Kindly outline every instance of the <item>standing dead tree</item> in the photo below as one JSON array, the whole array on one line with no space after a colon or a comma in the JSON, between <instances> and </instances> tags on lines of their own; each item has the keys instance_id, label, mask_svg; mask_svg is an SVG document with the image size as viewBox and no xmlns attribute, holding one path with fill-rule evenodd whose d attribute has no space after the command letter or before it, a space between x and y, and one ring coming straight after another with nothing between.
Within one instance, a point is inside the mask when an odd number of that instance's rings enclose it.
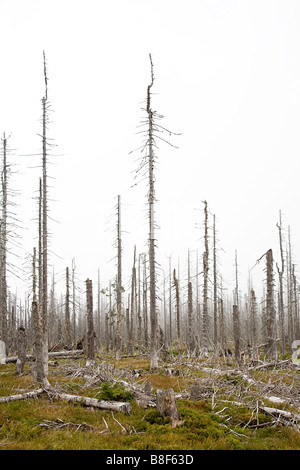
<instances>
[{"instance_id":1,"label":"standing dead tree","mask_svg":"<svg viewBox=\"0 0 300 470\"><path fill-rule=\"evenodd\" d=\"M208 202L204 201L204 242L203 265L203 307L202 326L203 330L202 337L203 350L204 354L208 354L209 342L209 325L208 302L208 283L209 261L208 233L208 216L207 203Z\"/></svg>"},{"instance_id":2,"label":"standing dead tree","mask_svg":"<svg viewBox=\"0 0 300 470\"><path fill-rule=\"evenodd\" d=\"M92 360L95 358L94 335L93 312L93 295L92 280L88 279L86 281L86 295L87 317L87 356L88 360Z\"/></svg>"},{"instance_id":3,"label":"standing dead tree","mask_svg":"<svg viewBox=\"0 0 300 470\"><path fill-rule=\"evenodd\" d=\"M117 266L118 264L117 279L117 318L116 341L116 359L120 360L122 352L122 337L121 333L122 323L122 255L121 232L121 212L120 195L118 195L117 220L117 255L118 259Z\"/></svg>"},{"instance_id":4,"label":"standing dead tree","mask_svg":"<svg viewBox=\"0 0 300 470\"><path fill-rule=\"evenodd\" d=\"M1 203L1 211L0 240L0 322L1 320L0 329L0 337L4 342L6 346L6 353L8 353L8 330L7 307L7 282L6 278L7 266L7 175L8 171L7 160L7 140L4 133L2 141L2 145L3 161L1 179L2 200Z\"/></svg>"},{"instance_id":5,"label":"standing dead tree","mask_svg":"<svg viewBox=\"0 0 300 470\"><path fill-rule=\"evenodd\" d=\"M72 346L71 331L70 310L70 296L69 275L69 269L70 268L66 267L66 286L65 307L65 329L66 347L70 350Z\"/></svg>"},{"instance_id":6,"label":"standing dead tree","mask_svg":"<svg viewBox=\"0 0 300 470\"><path fill-rule=\"evenodd\" d=\"M253 359L258 359L259 354L258 351L258 334L257 313L257 303L254 289L252 287L250 294L251 295L250 300L250 324L252 350L252 355Z\"/></svg>"},{"instance_id":7,"label":"standing dead tree","mask_svg":"<svg viewBox=\"0 0 300 470\"><path fill-rule=\"evenodd\" d=\"M281 211L279 211L279 224L277 224L279 235L280 256L281 260L281 269L277 264L277 270L279 278L279 300L278 304L279 308L279 330L280 340L281 354L284 355L285 353L285 336L284 313L284 309L283 286L284 262L283 248L282 245L283 244L282 237L282 228Z\"/></svg>"},{"instance_id":8,"label":"standing dead tree","mask_svg":"<svg viewBox=\"0 0 300 470\"><path fill-rule=\"evenodd\" d=\"M273 266L273 256L272 249L269 249L266 254L267 283L267 296L266 300L267 316L268 345L267 357L277 359L276 336L276 315L274 301L274 289Z\"/></svg>"},{"instance_id":9,"label":"standing dead tree","mask_svg":"<svg viewBox=\"0 0 300 470\"><path fill-rule=\"evenodd\" d=\"M179 353L181 353L182 346L181 341L181 328L180 307L179 285L178 279L176 277L176 271L174 268L173 273L173 277L175 292L175 299L176 315L176 319L177 347Z\"/></svg>"},{"instance_id":10,"label":"standing dead tree","mask_svg":"<svg viewBox=\"0 0 300 470\"><path fill-rule=\"evenodd\" d=\"M145 110L148 118L142 123L146 126L146 131L142 131L146 137L146 141L142 147L142 151L146 150L146 154L142 160L139 168L136 172L136 174L140 173L146 166L148 175L148 217L149 227L148 242L149 264L149 279L150 301L150 367L152 371L158 367L158 339L157 334L158 328L157 316L156 271L155 248L155 204L156 200L155 193L155 178L154 174L156 157L154 150L157 146L156 139L159 139L173 146L159 134L165 131L170 135L173 133L158 124L158 120L163 117L153 110L151 103L152 89L154 81L153 63L151 54L149 54L151 71L151 81L147 88L146 105Z\"/></svg>"}]
</instances>

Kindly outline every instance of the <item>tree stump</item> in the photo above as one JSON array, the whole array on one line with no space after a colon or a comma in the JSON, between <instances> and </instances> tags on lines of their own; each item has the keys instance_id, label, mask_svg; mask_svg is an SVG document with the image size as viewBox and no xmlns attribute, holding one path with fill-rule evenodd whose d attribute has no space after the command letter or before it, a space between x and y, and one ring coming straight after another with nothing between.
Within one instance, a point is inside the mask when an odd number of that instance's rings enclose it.
<instances>
[{"instance_id":1,"label":"tree stump","mask_svg":"<svg viewBox=\"0 0 300 470\"><path fill-rule=\"evenodd\" d=\"M175 427L183 422L179 413L176 401L175 394L174 390L171 388L166 390L162 390L158 389L156 397L157 401L157 409L163 417L170 416L171 427Z\"/></svg>"},{"instance_id":2,"label":"tree stump","mask_svg":"<svg viewBox=\"0 0 300 470\"><path fill-rule=\"evenodd\" d=\"M195 381L191 387L190 395L190 399L194 401L200 398L200 385L198 381Z\"/></svg>"}]
</instances>

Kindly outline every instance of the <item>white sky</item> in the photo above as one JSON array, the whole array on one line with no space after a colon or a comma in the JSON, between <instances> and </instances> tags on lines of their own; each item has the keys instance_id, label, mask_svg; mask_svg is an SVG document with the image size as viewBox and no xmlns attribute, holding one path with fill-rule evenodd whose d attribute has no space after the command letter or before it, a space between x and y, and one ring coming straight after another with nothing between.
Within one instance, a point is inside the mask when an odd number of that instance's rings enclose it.
<instances>
[{"instance_id":1,"label":"white sky","mask_svg":"<svg viewBox=\"0 0 300 470\"><path fill-rule=\"evenodd\" d=\"M165 116L162 125L183 135L169 138L178 150L162 143L157 154L159 162L157 173L157 221L159 225L157 260L167 270L167 257L173 252L174 268L180 255L180 264L184 269L188 248L202 252L202 225L197 230L194 225L203 223L203 201L207 200L210 212L216 213L222 272L230 292L234 279L234 256L237 249L241 289L246 288L249 268L271 247L278 261L278 212L282 210L285 229L290 224L295 264L299 262L300 224L299 220L300 36L300 2L291 0L151 0L50 0L0 0L0 84L0 133L12 134L10 144L15 150L10 160L18 164L19 174L13 177L11 184L19 191L17 214L25 229L19 230L21 247L19 264L31 268L23 261L37 243L35 219L38 205L33 199L38 187L39 170L32 168L40 163L40 157L23 157L41 150L41 99L44 93L42 50L46 51L49 81L48 94L53 110L49 134L57 146L52 152L61 155L50 159L49 173L52 177L50 192L50 214L58 223L50 220L52 257L59 285L62 290L64 269L75 256L81 287L89 276L96 284L99 266L104 285L115 274L113 241L115 234L109 229L115 225L114 208L118 193L122 199L122 228L124 232L124 285L129 280L134 242L139 253L145 250L148 230L146 218L146 181L131 189L138 153L128 154L141 144L141 136L136 134L150 78L149 52L154 63L153 109ZM30 280L22 273L22 282L10 275L9 285L30 288ZM255 288L260 289L264 277L263 264L252 272L257 278Z\"/></svg>"}]
</instances>

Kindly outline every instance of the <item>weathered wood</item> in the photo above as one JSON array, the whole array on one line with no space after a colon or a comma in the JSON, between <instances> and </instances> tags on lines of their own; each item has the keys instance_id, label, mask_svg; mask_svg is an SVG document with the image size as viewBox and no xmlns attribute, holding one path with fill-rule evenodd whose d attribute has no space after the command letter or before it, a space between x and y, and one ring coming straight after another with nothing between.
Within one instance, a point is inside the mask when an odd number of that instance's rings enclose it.
<instances>
[{"instance_id":1,"label":"weathered wood","mask_svg":"<svg viewBox=\"0 0 300 470\"><path fill-rule=\"evenodd\" d=\"M12 401L25 400L31 398L36 398L46 391L42 388L21 394L13 395L2 397L0 397L0 403L7 403Z\"/></svg>"},{"instance_id":2,"label":"weathered wood","mask_svg":"<svg viewBox=\"0 0 300 470\"><path fill-rule=\"evenodd\" d=\"M83 350L72 350L70 351L51 352L50 351L48 355L51 357L56 357L61 359L65 358L74 359L81 358L79 357L83 354ZM6 363L16 363L18 358L17 356L6 357ZM35 355L34 355L28 354L30 355L26 355L26 359L30 361L36 360L35 359Z\"/></svg>"},{"instance_id":3,"label":"weathered wood","mask_svg":"<svg viewBox=\"0 0 300 470\"><path fill-rule=\"evenodd\" d=\"M178 425L182 424L181 416L178 410L174 390L170 388L166 390L157 389L157 393L156 398L157 405L157 409L163 417L169 416L170 418L172 428Z\"/></svg>"},{"instance_id":4,"label":"weathered wood","mask_svg":"<svg viewBox=\"0 0 300 470\"><path fill-rule=\"evenodd\" d=\"M85 397L63 393L59 393L55 391L49 390L47 392L50 397L63 400L70 402L83 404L83 405L106 410L116 411L120 411L130 415L131 411L131 403L127 402L108 401L95 399L96 398Z\"/></svg>"}]
</instances>

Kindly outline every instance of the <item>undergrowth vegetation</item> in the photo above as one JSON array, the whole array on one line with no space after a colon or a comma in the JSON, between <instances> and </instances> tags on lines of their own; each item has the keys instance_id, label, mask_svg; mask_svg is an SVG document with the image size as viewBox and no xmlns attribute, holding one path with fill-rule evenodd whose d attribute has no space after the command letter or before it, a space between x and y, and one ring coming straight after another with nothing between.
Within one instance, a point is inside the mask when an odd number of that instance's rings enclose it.
<instances>
[{"instance_id":1,"label":"undergrowth vegetation","mask_svg":"<svg viewBox=\"0 0 300 470\"><path fill-rule=\"evenodd\" d=\"M288 426L257 408L248 405L258 399L255 382L250 389L242 375L226 373L226 367L223 375L216 380L202 364L192 370L183 365L178 365L178 375L172 377L165 375L163 367L153 373L148 370L149 362L145 359L127 358L116 363L114 359L108 357L105 363L121 376L125 370L131 374L133 370L139 368L141 374L131 382L140 387L145 381L151 381L153 397L158 389L166 389L172 387L178 395L177 403L182 423L172 428L169 416L162 416L155 407L144 408L138 405L132 391L117 381L113 383L108 380L90 383L78 374L73 376L66 374L67 361L61 359L58 366L49 368L49 381L51 385L65 392L103 400L130 401L132 410L129 415L85 406L81 403L73 403L48 397L46 393L36 398L0 403L0 450L7 450L193 450L228 450L243 449L247 450L300 449L300 433L297 426ZM0 365L0 397L19 394L38 388L32 378L29 365L25 365L24 375L16 375L14 364ZM253 371L250 377L257 379L267 387L271 383L287 384L291 389L297 386L298 370L288 373L272 369L263 371ZM196 381L202 384L200 398L192 399L189 395L191 385ZM278 409L294 410L292 404L285 406L278 404ZM268 406L273 405L265 399L264 404Z\"/></svg>"}]
</instances>

